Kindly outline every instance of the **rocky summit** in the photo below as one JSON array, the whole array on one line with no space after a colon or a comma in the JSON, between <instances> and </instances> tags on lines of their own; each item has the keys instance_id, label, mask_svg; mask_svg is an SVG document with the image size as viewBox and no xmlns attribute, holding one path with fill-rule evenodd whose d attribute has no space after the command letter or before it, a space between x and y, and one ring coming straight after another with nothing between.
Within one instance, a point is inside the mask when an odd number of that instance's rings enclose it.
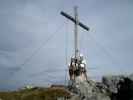
<instances>
[{"instance_id":1,"label":"rocky summit","mask_svg":"<svg viewBox=\"0 0 133 100\"><path fill-rule=\"evenodd\" d=\"M133 100L133 73L132 75L126 76L122 75L116 76L103 76L102 81L100 82L96 82L91 80L85 81L78 79L75 80L75 82L73 82L73 85L67 87L58 85L53 85L50 87L46 88L40 87L36 87L20 89L16 91L9 92L0 92L0 100Z\"/></svg>"},{"instance_id":2,"label":"rocky summit","mask_svg":"<svg viewBox=\"0 0 133 100\"><path fill-rule=\"evenodd\" d=\"M71 91L76 94L77 94L79 100L133 100L133 82L132 78L133 79L132 75L126 76L121 75L117 76L105 76L102 78L102 82L95 82L91 80L85 81L76 80L73 86L70 90ZM76 98L75 100L77 100Z\"/></svg>"}]
</instances>

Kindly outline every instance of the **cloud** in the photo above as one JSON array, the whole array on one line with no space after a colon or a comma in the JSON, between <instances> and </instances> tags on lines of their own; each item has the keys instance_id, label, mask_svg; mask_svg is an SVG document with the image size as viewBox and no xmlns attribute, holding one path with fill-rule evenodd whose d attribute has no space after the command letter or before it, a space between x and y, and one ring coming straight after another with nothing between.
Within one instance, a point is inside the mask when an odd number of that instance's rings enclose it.
<instances>
[{"instance_id":1,"label":"cloud","mask_svg":"<svg viewBox=\"0 0 133 100\"><path fill-rule=\"evenodd\" d=\"M0 61L1 71L0 79L8 78L10 83L1 85L0 89L8 87L8 89L17 87L32 83L39 85L52 83L59 82L63 83L64 79L64 71L49 72L50 75L46 75L48 74L44 72L58 69L66 69L67 67L65 64L65 50L66 44L68 49L67 55L69 60L73 52L73 26L72 22L68 21L66 23L66 19L59 14L62 9L70 14L73 14L73 6L78 4L79 8L79 17L81 21L90 27L90 32L88 33L79 28L80 39L80 43L81 51L87 59L88 69L91 67L101 67L95 71L89 71L90 76L97 76L105 74L116 73L131 73L133 68L133 62L132 64L133 55L132 57L133 51L132 43L133 41L133 30L132 32L133 20L132 21L133 13L132 14L133 7L133 2L130 0L126 1L116 0L108 1L88 0L83 1L79 0L60 0L56 1L48 0L37 0L39 1L31 0L11 0L0 1ZM50 35L55 33L56 35L53 37L43 46L41 48L33 58L23 66L21 66L25 61L29 57L30 57L39 46L48 39ZM42 75L40 74L36 77L31 77L30 75L38 73L44 71ZM68 36L68 43L65 43L66 36ZM63 27L62 23L66 25ZM16 73L13 76L12 73Z\"/></svg>"}]
</instances>

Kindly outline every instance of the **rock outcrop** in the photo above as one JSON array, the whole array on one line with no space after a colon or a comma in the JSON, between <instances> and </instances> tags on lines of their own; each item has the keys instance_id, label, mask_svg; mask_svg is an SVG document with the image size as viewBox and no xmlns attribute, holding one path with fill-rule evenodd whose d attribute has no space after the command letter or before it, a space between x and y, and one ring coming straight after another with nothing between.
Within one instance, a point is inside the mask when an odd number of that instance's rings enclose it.
<instances>
[{"instance_id":1,"label":"rock outcrop","mask_svg":"<svg viewBox=\"0 0 133 100\"><path fill-rule=\"evenodd\" d=\"M110 93L110 96L111 100L133 100L133 76L132 78L133 75L126 76L122 76L121 74L121 76L117 76L103 77L103 80L102 81L104 85L106 85Z\"/></svg>"},{"instance_id":2,"label":"rock outcrop","mask_svg":"<svg viewBox=\"0 0 133 100\"><path fill-rule=\"evenodd\" d=\"M118 76L105 76L102 78L102 82L95 82L91 80L85 81L81 81L78 79L77 78L75 82L74 82L72 87L68 89L72 92L76 95L74 95L75 98L77 97L78 99L74 99L74 98L70 100L133 100L133 75L127 76L120 75Z\"/></svg>"},{"instance_id":3,"label":"rock outcrop","mask_svg":"<svg viewBox=\"0 0 133 100\"><path fill-rule=\"evenodd\" d=\"M105 86L106 87L104 84L98 84L95 82L91 80L87 81L84 81L76 80L75 83L74 82L72 89L71 87L71 91L79 96L80 100L111 100L108 94L107 93Z\"/></svg>"}]
</instances>

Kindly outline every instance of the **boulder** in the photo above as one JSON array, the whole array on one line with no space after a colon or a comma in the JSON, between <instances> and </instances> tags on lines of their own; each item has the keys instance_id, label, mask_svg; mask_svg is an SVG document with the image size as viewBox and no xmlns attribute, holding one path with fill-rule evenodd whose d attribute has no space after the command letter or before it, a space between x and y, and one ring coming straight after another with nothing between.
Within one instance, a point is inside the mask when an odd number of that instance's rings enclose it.
<instances>
[{"instance_id":1,"label":"boulder","mask_svg":"<svg viewBox=\"0 0 133 100\"><path fill-rule=\"evenodd\" d=\"M81 80L77 78L73 84L70 90L71 92L75 94L70 100L133 100L133 73L132 75L126 76L122 75L112 76L103 76L102 81L103 82L95 82L91 80L85 81Z\"/></svg>"},{"instance_id":2,"label":"boulder","mask_svg":"<svg viewBox=\"0 0 133 100\"><path fill-rule=\"evenodd\" d=\"M93 80L84 81L76 80L74 84L73 83L73 88L74 89L70 90L79 95L80 100L110 100L110 98L107 94L106 89L102 87L102 88L99 87L96 82L92 81Z\"/></svg>"}]
</instances>

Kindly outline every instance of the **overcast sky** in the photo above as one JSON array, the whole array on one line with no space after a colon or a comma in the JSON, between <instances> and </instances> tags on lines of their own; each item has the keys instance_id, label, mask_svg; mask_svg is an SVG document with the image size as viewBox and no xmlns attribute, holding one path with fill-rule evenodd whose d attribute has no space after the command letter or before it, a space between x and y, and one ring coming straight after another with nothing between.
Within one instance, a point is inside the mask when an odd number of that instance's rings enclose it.
<instances>
[{"instance_id":1,"label":"overcast sky","mask_svg":"<svg viewBox=\"0 0 133 100\"><path fill-rule=\"evenodd\" d=\"M78 7L79 17L80 21L90 27L90 31L88 32L80 28L79 29L80 39L79 37L80 50L82 54L83 54L87 61L88 77L95 79L103 75L116 74L129 74L133 72L133 22L133 0L0 0L0 89L12 89L22 87L27 84L39 85L44 86L54 83L63 83L65 79L65 70L67 69L66 62L66 49L67 51L67 60L69 61L71 56L74 52L73 51L73 23L60 15L60 11L64 11L73 16L73 8L76 4Z\"/></svg>"}]
</instances>

